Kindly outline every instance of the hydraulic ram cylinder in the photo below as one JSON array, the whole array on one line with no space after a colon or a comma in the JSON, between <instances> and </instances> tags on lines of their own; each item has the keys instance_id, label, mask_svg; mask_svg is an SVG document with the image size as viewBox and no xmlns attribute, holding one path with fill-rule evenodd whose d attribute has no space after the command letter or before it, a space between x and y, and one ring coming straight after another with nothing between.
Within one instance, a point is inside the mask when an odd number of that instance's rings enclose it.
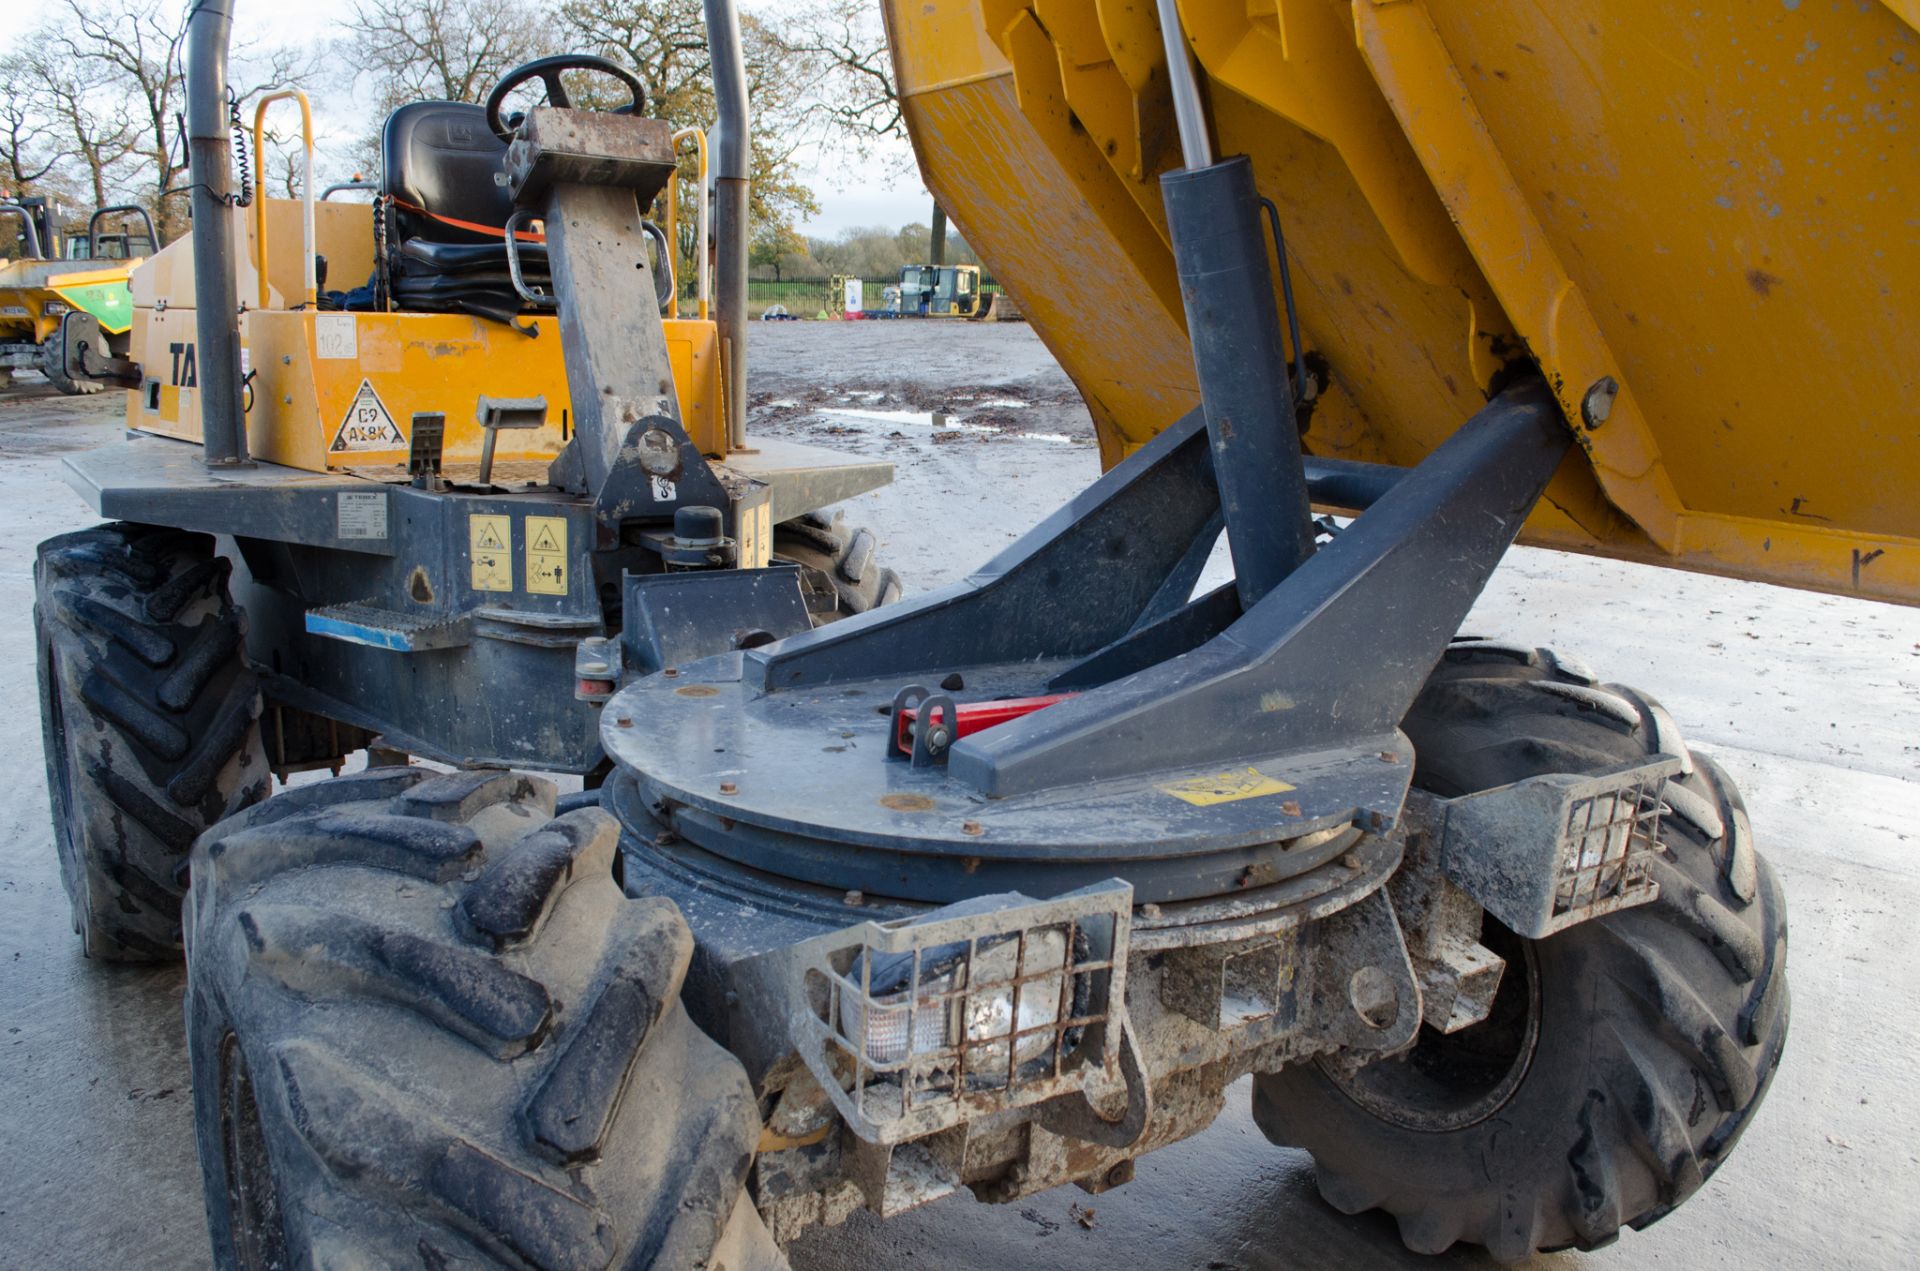
<instances>
[{"instance_id":1,"label":"hydraulic ram cylinder","mask_svg":"<svg viewBox=\"0 0 1920 1271\"><path fill-rule=\"evenodd\" d=\"M1220 497L1242 605L1247 610L1313 553L1313 532L1302 455L1251 163L1243 156L1165 174L1161 182Z\"/></svg>"}]
</instances>

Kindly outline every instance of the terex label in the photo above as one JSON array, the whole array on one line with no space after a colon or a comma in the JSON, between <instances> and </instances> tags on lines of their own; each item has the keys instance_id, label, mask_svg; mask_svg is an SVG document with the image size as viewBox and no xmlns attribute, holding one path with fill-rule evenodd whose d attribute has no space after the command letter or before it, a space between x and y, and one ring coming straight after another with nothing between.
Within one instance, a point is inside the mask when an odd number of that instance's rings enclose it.
<instances>
[{"instance_id":1,"label":"terex label","mask_svg":"<svg viewBox=\"0 0 1920 1271\"><path fill-rule=\"evenodd\" d=\"M329 453L404 450L408 445L407 437L397 425L368 380L364 378L329 446Z\"/></svg>"}]
</instances>

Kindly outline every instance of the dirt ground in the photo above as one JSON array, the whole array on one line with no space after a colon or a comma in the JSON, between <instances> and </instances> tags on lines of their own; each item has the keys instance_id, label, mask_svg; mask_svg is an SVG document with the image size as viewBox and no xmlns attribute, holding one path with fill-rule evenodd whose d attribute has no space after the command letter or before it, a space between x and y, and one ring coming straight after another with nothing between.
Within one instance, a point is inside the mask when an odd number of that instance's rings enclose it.
<instances>
[{"instance_id":1,"label":"dirt ground","mask_svg":"<svg viewBox=\"0 0 1920 1271\"><path fill-rule=\"evenodd\" d=\"M1542 1257L1540 1267L1911 1266L1920 1236L1920 1104L1910 1096L1911 1057L1920 1051L1920 978L1912 974L1912 915L1920 896L1920 612L1519 548L1502 565L1468 625L1479 634L1555 646L1664 700L1690 739L1742 782L1762 844L1786 881L1792 924L1793 1033L1770 1097L1730 1162L1677 1214L1596 1254ZM0 1267L198 1267L207 1261L179 1014L182 973L86 964L70 931L50 843L32 669L31 562L36 541L94 519L57 477L61 454L109 440L118 426L117 401L61 398L27 380L0 395L0 664L10 666L0 735L0 1065ZM891 459L897 482L850 505L849 520L873 526L912 590L957 579L1090 481L1099 469L1089 419L1070 385L1026 326L902 323L755 325L752 429ZM1389 1220L1341 1217L1317 1199L1307 1158L1266 1144L1238 1092L1209 1132L1141 1160L1135 1182L1096 1198L1068 1188L1002 1207L954 1197L885 1224L863 1218L803 1237L793 1256L802 1271L882 1266L1227 1269L1490 1265L1476 1250L1423 1260L1403 1253Z\"/></svg>"}]
</instances>

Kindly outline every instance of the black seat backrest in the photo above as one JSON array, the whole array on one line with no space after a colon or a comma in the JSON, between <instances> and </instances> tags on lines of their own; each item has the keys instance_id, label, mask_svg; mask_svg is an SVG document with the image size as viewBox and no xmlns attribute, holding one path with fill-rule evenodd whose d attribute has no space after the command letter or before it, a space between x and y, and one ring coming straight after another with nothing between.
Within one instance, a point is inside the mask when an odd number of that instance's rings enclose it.
<instances>
[{"instance_id":1,"label":"black seat backrest","mask_svg":"<svg viewBox=\"0 0 1920 1271\"><path fill-rule=\"evenodd\" d=\"M382 191L394 199L397 237L402 241L415 238L444 243L498 243L513 206L509 192L498 179L507 147L488 128L484 108L473 104L429 100L400 106L389 115L384 128ZM456 221L485 229L467 229Z\"/></svg>"}]
</instances>

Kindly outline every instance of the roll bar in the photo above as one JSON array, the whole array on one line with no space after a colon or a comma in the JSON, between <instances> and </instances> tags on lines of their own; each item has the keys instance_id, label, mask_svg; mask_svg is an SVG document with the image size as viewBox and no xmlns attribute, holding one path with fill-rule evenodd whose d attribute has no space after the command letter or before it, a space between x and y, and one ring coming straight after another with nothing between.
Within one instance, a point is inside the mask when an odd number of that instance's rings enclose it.
<instances>
[{"instance_id":1,"label":"roll bar","mask_svg":"<svg viewBox=\"0 0 1920 1271\"><path fill-rule=\"evenodd\" d=\"M90 259L100 259L100 242L99 223L103 218L113 215L124 217L137 216L144 225L148 242L152 250L157 250L159 246L157 234L151 217L145 208L138 205L113 205L98 208L89 219L87 229Z\"/></svg>"},{"instance_id":2,"label":"roll bar","mask_svg":"<svg viewBox=\"0 0 1920 1271\"><path fill-rule=\"evenodd\" d=\"M25 228L25 235L29 257L35 259L45 258L39 238L37 227L29 210L20 204L10 202L0 203L0 215L11 213L19 216Z\"/></svg>"}]
</instances>

